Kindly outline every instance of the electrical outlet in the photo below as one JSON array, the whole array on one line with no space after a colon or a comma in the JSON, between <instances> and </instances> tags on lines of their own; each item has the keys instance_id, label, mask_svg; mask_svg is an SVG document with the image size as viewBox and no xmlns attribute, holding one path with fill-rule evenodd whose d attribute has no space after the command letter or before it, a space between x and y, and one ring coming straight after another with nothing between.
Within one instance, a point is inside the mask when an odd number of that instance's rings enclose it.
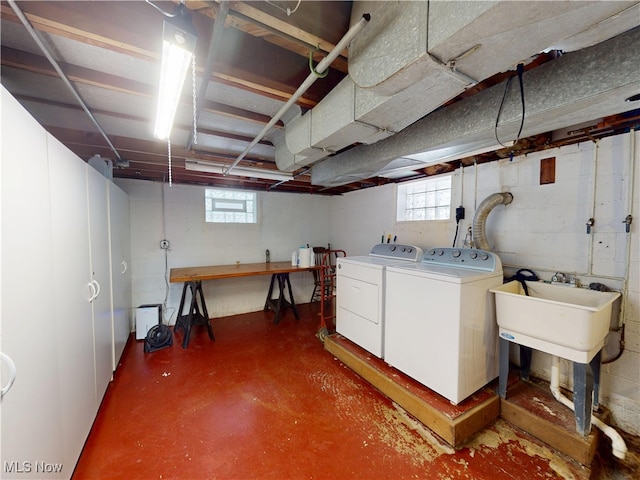
<instances>
[{"instance_id":1,"label":"electrical outlet","mask_svg":"<svg viewBox=\"0 0 640 480\"><path fill-rule=\"evenodd\" d=\"M160 248L163 249L169 249L170 245L169 241L165 239L164 239L160 241Z\"/></svg>"}]
</instances>

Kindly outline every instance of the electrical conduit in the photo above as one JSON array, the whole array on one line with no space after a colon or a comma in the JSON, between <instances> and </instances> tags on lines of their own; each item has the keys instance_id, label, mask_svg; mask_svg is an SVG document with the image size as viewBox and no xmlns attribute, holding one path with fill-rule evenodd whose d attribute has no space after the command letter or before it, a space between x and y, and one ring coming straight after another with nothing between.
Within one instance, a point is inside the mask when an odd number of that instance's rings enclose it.
<instances>
[{"instance_id":1,"label":"electrical conduit","mask_svg":"<svg viewBox=\"0 0 640 480\"><path fill-rule=\"evenodd\" d=\"M82 98L77 90L64 72L59 64L53 57L49 49L40 38L34 28L29 21L26 16L13 0L8 0L8 3L27 31L54 68L63 82L78 102L81 107L96 127L108 145L115 155L117 160L121 161L122 159L118 151L109 138L105 131L99 123Z\"/></svg>"},{"instance_id":2,"label":"electrical conduit","mask_svg":"<svg viewBox=\"0 0 640 480\"><path fill-rule=\"evenodd\" d=\"M624 441L617 431L610 426L604 423L592 414L591 417L591 423L599 429L612 440L612 452L614 456L620 459L624 459L627 452L627 447ZM560 377L559 373L560 365L560 358L557 356L552 356L550 387L553 397L561 403L569 408L573 411L575 410L573 402L563 395L560 390Z\"/></svg>"},{"instance_id":3,"label":"electrical conduit","mask_svg":"<svg viewBox=\"0 0 640 480\"><path fill-rule=\"evenodd\" d=\"M364 14L360 20L352 26L328 55L322 60L318 64L315 70L311 72L286 103L265 126L262 130L251 142L245 149L234 161L231 165L223 174L228 175L255 145L262 139L284 114L311 86L348 45L353 38L359 33L370 20L370 14Z\"/></svg>"}]
</instances>

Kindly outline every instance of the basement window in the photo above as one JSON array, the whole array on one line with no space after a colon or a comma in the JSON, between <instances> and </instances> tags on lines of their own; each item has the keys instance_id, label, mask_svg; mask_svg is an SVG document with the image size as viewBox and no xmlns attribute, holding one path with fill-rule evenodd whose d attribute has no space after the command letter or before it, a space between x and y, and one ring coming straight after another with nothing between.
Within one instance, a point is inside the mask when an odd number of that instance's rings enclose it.
<instances>
[{"instance_id":1,"label":"basement window","mask_svg":"<svg viewBox=\"0 0 640 480\"><path fill-rule=\"evenodd\" d=\"M257 194L254 192L218 189L205 189L205 218L206 222L217 223L234 223L253 224L257 223Z\"/></svg>"},{"instance_id":2,"label":"basement window","mask_svg":"<svg viewBox=\"0 0 640 480\"><path fill-rule=\"evenodd\" d=\"M397 221L415 221L446 220L450 220L451 200L451 175L433 177L418 181L399 184L397 192Z\"/></svg>"}]
</instances>

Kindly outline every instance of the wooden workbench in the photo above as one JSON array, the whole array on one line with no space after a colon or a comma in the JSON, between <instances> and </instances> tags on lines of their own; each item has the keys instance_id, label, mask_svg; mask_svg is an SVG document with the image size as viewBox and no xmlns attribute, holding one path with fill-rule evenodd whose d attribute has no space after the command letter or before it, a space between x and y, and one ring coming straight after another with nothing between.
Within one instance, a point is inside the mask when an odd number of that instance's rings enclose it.
<instances>
[{"instance_id":1,"label":"wooden workbench","mask_svg":"<svg viewBox=\"0 0 640 480\"><path fill-rule=\"evenodd\" d=\"M262 263L219 265L194 267L172 268L170 272L170 283L184 283L182 294L174 331L183 330L184 334L182 346L186 348L188 344L192 325L202 325L206 327L211 340L215 340L212 329L201 285L202 281L251 276L268 275L272 276L264 307L265 312L270 309L275 311L274 323L279 323L281 311L287 308L291 308L296 319L299 319L289 279L289 273L319 270L321 266L300 267L294 266L289 262L266 262ZM183 313L187 290L190 290L191 298L189 309L187 313ZM279 290L278 297L273 300L272 296L276 280ZM288 290L289 299L284 295Z\"/></svg>"},{"instance_id":2,"label":"wooden workbench","mask_svg":"<svg viewBox=\"0 0 640 480\"><path fill-rule=\"evenodd\" d=\"M282 274L286 273L319 270L321 266L303 267L292 266L290 261L282 261L280 262L260 263L220 265L210 266L176 268L172 268L170 272L170 282L175 283L221 279L238 277L274 274Z\"/></svg>"}]
</instances>

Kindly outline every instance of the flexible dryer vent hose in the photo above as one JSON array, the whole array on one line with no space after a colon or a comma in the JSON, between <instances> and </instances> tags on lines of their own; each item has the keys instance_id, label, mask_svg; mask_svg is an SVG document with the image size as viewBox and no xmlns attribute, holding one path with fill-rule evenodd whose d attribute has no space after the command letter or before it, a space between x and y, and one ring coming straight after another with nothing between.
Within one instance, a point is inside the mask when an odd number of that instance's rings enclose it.
<instances>
[{"instance_id":1,"label":"flexible dryer vent hose","mask_svg":"<svg viewBox=\"0 0 640 480\"><path fill-rule=\"evenodd\" d=\"M473 240L476 248L489 251L492 250L486 239L485 227L487 218L492 209L501 204L507 205L512 202L513 198L512 194L508 192L502 193L495 193L486 198L479 206L474 216L472 226L473 236Z\"/></svg>"}]
</instances>

